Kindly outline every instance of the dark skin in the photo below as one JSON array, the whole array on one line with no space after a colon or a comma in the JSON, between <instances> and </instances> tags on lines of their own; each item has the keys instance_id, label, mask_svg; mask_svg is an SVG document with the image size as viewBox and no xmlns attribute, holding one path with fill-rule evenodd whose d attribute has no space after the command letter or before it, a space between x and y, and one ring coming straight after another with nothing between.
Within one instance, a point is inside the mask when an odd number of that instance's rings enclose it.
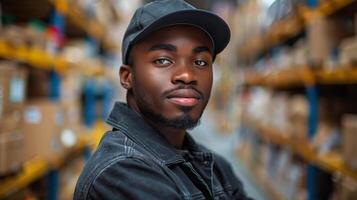
<instances>
[{"instance_id":1,"label":"dark skin","mask_svg":"<svg viewBox=\"0 0 357 200\"><path fill-rule=\"evenodd\" d=\"M158 30L154 32L134 45L131 50L132 66L123 65L120 70L120 77L121 85L128 90L127 95L127 101L129 106L136 112L143 117L143 119L164 136L170 144L179 149L182 147L187 127L175 127L163 124L160 120L154 119L146 115L144 110L148 110L167 120L184 119L189 119L194 121L198 121L202 114L208 102L211 92L213 77L212 62L212 54L213 50L212 43L208 36L201 30L193 26L181 25L177 25Z\"/></svg>"}]
</instances>

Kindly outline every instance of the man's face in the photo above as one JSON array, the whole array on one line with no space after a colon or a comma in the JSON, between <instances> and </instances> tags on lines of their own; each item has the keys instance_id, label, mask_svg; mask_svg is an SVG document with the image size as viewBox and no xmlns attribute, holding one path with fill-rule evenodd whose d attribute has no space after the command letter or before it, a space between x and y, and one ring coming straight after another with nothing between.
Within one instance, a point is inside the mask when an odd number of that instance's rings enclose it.
<instances>
[{"instance_id":1,"label":"man's face","mask_svg":"<svg viewBox=\"0 0 357 200\"><path fill-rule=\"evenodd\" d=\"M147 119L162 126L179 129L193 128L198 122L209 100L212 84L213 75L212 70L212 43L206 34L199 29L191 26L185 26L181 25L160 29L133 46L131 53L133 62L131 90L135 104L133 107Z\"/></svg>"}]
</instances>

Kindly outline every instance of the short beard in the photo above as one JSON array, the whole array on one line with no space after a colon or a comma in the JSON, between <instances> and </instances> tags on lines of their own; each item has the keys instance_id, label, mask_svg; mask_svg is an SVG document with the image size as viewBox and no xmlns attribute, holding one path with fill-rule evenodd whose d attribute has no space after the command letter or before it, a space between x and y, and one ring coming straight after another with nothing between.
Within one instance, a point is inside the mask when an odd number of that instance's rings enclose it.
<instances>
[{"instance_id":1,"label":"short beard","mask_svg":"<svg viewBox=\"0 0 357 200\"><path fill-rule=\"evenodd\" d=\"M142 114L147 118L155 122L158 122L161 126L177 129L189 129L189 130L194 128L198 125L200 124L200 116L199 118L195 120L190 117L186 112L188 111L187 109L183 109L184 113L183 115L175 118L171 119L166 118L159 114L154 111L147 106L142 106L144 107L139 106Z\"/></svg>"},{"instance_id":2,"label":"short beard","mask_svg":"<svg viewBox=\"0 0 357 200\"><path fill-rule=\"evenodd\" d=\"M151 121L158 123L162 126L165 127L177 129L182 129L189 130L194 128L198 125L200 124L200 119L203 112L200 115L197 119L192 119L189 115L188 113L190 112L192 108L182 107L180 108L181 110L184 114L178 117L170 119L166 118L159 113L155 112L154 108L153 110L151 104L146 102L145 99L145 94L138 90L136 103L140 112L143 116ZM134 95L132 90L130 90L131 95Z\"/></svg>"}]
</instances>

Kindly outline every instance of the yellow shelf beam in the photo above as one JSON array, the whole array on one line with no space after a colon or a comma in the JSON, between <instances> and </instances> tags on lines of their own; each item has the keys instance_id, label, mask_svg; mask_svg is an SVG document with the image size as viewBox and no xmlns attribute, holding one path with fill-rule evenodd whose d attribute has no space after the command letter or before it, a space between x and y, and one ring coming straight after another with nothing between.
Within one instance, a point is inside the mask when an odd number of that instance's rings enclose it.
<instances>
[{"instance_id":1,"label":"yellow shelf beam","mask_svg":"<svg viewBox=\"0 0 357 200\"><path fill-rule=\"evenodd\" d=\"M92 148L96 148L98 138L104 133L105 129L103 122L97 122L91 131L87 133L82 134L78 141L76 146L71 149L65 155L54 160L49 161L42 158L36 158L25 163L24 163L23 168L19 173L13 176L0 180L0 199L9 197L16 192L26 187L30 184L47 174L48 171L52 169L57 169L66 164L66 160L73 155L77 155L83 150L86 145Z\"/></svg>"},{"instance_id":2,"label":"yellow shelf beam","mask_svg":"<svg viewBox=\"0 0 357 200\"><path fill-rule=\"evenodd\" d=\"M66 72L71 69L79 70L83 74L89 76L93 76L103 74L104 72L103 66L100 65L96 66L88 66L88 65L81 67L77 67L77 65L82 65L79 63L72 63L67 61L60 56L56 55L51 55L47 53L42 49L34 47L20 46L16 46L12 45L6 41L0 39L0 57L10 60L15 60L29 64L34 67L41 69L50 70L52 69L60 73Z\"/></svg>"},{"instance_id":3,"label":"yellow shelf beam","mask_svg":"<svg viewBox=\"0 0 357 200\"><path fill-rule=\"evenodd\" d=\"M357 67L351 68L353 67L347 68L348 67L344 68L340 68L335 70L324 70L316 71L315 75L318 82L318 83L325 84L332 84L339 83L350 84L357 83Z\"/></svg>"},{"instance_id":4,"label":"yellow shelf beam","mask_svg":"<svg viewBox=\"0 0 357 200\"><path fill-rule=\"evenodd\" d=\"M35 66L42 69L54 69L59 71L63 71L67 68L69 67L69 63L67 62L62 58L58 56L48 54L42 49L35 47L20 46L16 46L12 45L6 41L2 40L0 40L0 57L11 60L16 60L27 63L33 66Z\"/></svg>"},{"instance_id":5,"label":"yellow shelf beam","mask_svg":"<svg viewBox=\"0 0 357 200\"><path fill-rule=\"evenodd\" d=\"M15 192L25 187L36 180L40 177L44 176L48 170L49 170L48 165L44 160L40 159L34 159L24 164L23 169L19 174L14 177L9 178L4 180L1 180L0 185L0 199L2 199L8 197Z\"/></svg>"},{"instance_id":6,"label":"yellow shelf beam","mask_svg":"<svg viewBox=\"0 0 357 200\"><path fill-rule=\"evenodd\" d=\"M343 176L350 177L357 180L357 171L354 171L347 168L343 163L341 155L335 154L318 155L316 151L311 148L307 141L297 140L286 134L281 133L273 128L260 123L256 120L250 119L245 119L243 123L254 130L261 137L266 141L283 147L290 150L296 154L300 156L308 162L313 164L333 173L337 173Z\"/></svg>"},{"instance_id":7,"label":"yellow shelf beam","mask_svg":"<svg viewBox=\"0 0 357 200\"><path fill-rule=\"evenodd\" d=\"M257 86L280 87L303 86L314 84L324 84L322 85L331 84L357 84L357 67L340 67L336 69L332 70L327 70L323 69L319 70L313 70L306 67L301 68L297 67L293 68L264 74L262 73L250 72L246 72L244 84L250 86Z\"/></svg>"}]
</instances>

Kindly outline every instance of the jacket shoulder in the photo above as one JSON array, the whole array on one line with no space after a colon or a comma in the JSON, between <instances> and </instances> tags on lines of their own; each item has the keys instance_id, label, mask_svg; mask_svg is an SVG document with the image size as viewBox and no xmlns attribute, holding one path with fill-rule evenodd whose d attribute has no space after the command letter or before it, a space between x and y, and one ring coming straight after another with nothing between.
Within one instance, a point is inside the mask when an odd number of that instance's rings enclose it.
<instances>
[{"instance_id":1,"label":"jacket shoulder","mask_svg":"<svg viewBox=\"0 0 357 200\"><path fill-rule=\"evenodd\" d=\"M122 133L119 131L107 131L103 136L96 150L86 163L77 182L75 191L74 195L74 199L87 199L86 196L88 193L90 188L97 178L103 171L108 170L117 163L123 163L132 161L144 163L149 164L150 162L147 158L143 149L142 149Z\"/></svg>"},{"instance_id":2,"label":"jacket shoulder","mask_svg":"<svg viewBox=\"0 0 357 200\"><path fill-rule=\"evenodd\" d=\"M122 156L114 159L98 172L90 183L88 183L87 189L75 191L75 200L94 199L99 199L108 200L113 198L118 199L180 199L179 193L176 190L175 184L161 171L157 165L151 161L142 157Z\"/></svg>"}]
</instances>

